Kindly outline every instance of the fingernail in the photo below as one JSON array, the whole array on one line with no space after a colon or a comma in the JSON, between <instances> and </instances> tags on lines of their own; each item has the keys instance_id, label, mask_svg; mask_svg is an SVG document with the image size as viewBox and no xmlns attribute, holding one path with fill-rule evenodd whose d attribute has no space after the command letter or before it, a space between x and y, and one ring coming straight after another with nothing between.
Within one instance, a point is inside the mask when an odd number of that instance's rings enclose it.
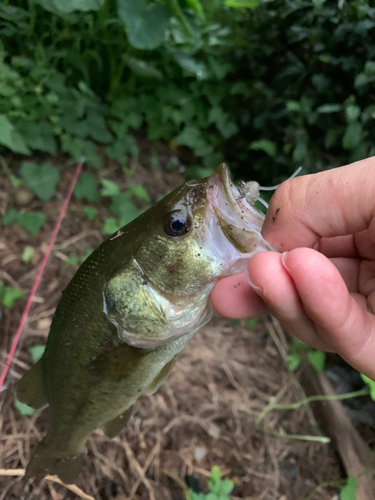
<instances>
[{"instance_id":1,"label":"fingernail","mask_svg":"<svg viewBox=\"0 0 375 500\"><path fill-rule=\"evenodd\" d=\"M258 286L253 284L249 276L248 267L245 272L245 276L248 283L261 298L264 299L263 291L261 287Z\"/></svg>"},{"instance_id":2,"label":"fingernail","mask_svg":"<svg viewBox=\"0 0 375 500\"><path fill-rule=\"evenodd\" d=\"M288 253L289 252L283 252L281 258L281 262L282 264L289 274L290 274L290 270L287 265L286 262L286 257Z\"/></svg>"}]
</instances>

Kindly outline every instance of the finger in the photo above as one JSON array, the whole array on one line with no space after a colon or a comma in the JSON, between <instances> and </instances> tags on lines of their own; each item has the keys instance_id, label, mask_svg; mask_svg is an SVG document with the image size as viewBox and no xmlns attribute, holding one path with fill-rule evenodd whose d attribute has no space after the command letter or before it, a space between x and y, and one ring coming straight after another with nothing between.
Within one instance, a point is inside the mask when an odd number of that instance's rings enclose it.
<instances>
[{"instance_id":1,"label":"finger","mask_svg":"<svg viewBox=\"0 0 375 500\"><path fill-rule=\"evenodd\" d=\"M367 229L373 216L373 194L375 190L375 156L350 165L312 175L303 176L285 181L276 191L271 200L262 232L265 239L278 249L282 251L304 246L313 247L323 237L331 237L347 235Z\"/></svg>"},{"instance_id":2,"label":"finger","mask_svg":"<svg viewBox=\"0 0 375 500\"><path fill-rule=\"evenodd\" d=\"M268 311L266 306L259 296L247 282L243 273L220 279L211 293L210 297L211 303L215 311L222 316L230 318L246 318L266 314ZM348 288L352 292L358 292L358 277L359 261L352 259L336 258L338 259L330 259L337 268L342 276ZM266 264L263 269L269 269Z\"/></svg>"},{"instance_id":3,"label":"finger","mask_svg":"<svg viewBox=\"0 0 375 500\"><path fill-rule=\"evenodd\" d=\"M316 348L326 350L332 350L327 342L317 334L314 324L305 311L297 290L292 278L285 268L282 262L282 255L272 252L262 252L257 254L251 259L248 269L248 274L250 281L267 305L272 314L294 335L302 341Z\"/></svg>"},{"instance_id":4,"label":"finger","mask_svg":"<svg viewBox=\"0 0 375 500\"><path fill-rule=\"evenodd\" d=\"M283 262L288 273L293 281L305 311L316 327L315 331L320 339L328 344L349 363L354 367L371 378L375 378L375 317L362 307L360 301L349 293L345 283L340 274L333 264L321 254L313 250L305 248L299 248L283 255Z\"/></svg>"},{"instance_id":5,"label":"finger","mask_svg":"<svg viewBox=\"0 0 375 500\"><path fill-rule=\"evenodd\" d=\"M267 313L266 307L263 301L247 282L244 273L221 279L214 288L210 296L211 303L215 311L222 316L230 318L246 318L263 315Z\"/></svg>"}]
</instances>

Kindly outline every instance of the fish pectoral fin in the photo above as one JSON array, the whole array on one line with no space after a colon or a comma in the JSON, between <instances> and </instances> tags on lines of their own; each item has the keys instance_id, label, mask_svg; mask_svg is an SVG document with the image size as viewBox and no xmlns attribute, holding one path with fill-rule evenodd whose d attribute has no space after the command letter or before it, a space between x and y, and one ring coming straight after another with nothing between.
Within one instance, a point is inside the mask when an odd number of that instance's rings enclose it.
<instances>
[{"instance_id":1,"label":"fish pectoral fin","mask_svg":"<svg viewBox=\"0 0 375 500\"><path fill-rule=\"evenodd\" d=\"M149 386L145 389L144 394L149 395L151 395L155 393L166 380L170 374L174 366L175 362L174 358L166 364L152 382Z\"/></svg>"},{"instance_id":2,"label":"fish pectoral fin","mask_svg":"<svg viewBox=\"0 0 375 500\"><path fill-rule=\"evenodd\" d=\"M126 426L132 414L133 406L132 406L126 410L115 418L105 423L103 430L106 436L111 439L120 433L122 429Z\"/></svg>"},{"instance_id":3,"label":"fish pectoral fin","mask_svg":"<svg viewBox=\"0 0 375 500\"><path fill-rule=\"evenodd\" d=\"M16 385L16 394L19 401L35 409L37 409L47 404L47 399L45 394L41 360L39 360L23 377L20 382Z\"/></svg>"},{"instance_id":4,"label":"fish pectoral fin","mask_svg":"<svg viewBox=\"0 0 375 500\"><path fill-rule=\"evenodd\" d=\"M89 366L89 371L97 376L105 378L107 380L115 380L117 381L125 378L135 370L144 357L148 355L148 351L145 349L136 348L124 343L100 354Z\"/></svg>"}]
</instances>

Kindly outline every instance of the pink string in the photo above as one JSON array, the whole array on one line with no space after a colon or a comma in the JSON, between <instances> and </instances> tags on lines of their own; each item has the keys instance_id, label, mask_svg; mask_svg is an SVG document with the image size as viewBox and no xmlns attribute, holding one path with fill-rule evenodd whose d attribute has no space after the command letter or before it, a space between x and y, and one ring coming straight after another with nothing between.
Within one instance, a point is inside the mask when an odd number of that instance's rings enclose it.
<instances>
[{"instance_id":1,"label":"pink string","mask_svg":"<svg viewBox=\"0 0 375 500\"><path fill-rule=\"evenodd\" d=\"M83 164L82 160L77 166L64 201L60 209L59 215L49 240L48 245L40 265L31 290L18 327L13 340L7 359L0 376L0 392L1 392L11 363L13 359L21 334L28 317L29 312L47 262L53 247L68 205L75 185L79 176Z\"/></svg>"}]
</instances>

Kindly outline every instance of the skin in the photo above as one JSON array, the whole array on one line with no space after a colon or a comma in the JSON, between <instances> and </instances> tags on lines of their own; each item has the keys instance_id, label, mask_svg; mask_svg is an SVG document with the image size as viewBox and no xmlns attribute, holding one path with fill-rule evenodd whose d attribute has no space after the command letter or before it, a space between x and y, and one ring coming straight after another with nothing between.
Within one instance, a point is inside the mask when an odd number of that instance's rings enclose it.
<instances>
[{"instance_id":1,"label":"skin","mask_svg":"<svg viewBox=\"0 0 375 500\"><path fill-rule=\"evenodd\" d=\"M271 313L293 334L301 340L319 349L336 352L360 372L375 380L375 156L340 168L285 181L276 191L272 198L262 231L263 237L282 253L266 252L257 253L251 260L248 267L248 276L238 275L220 280L210 296L214 309L221 315L233 318L242 318Z\"/></svg>"}]
</instances>

